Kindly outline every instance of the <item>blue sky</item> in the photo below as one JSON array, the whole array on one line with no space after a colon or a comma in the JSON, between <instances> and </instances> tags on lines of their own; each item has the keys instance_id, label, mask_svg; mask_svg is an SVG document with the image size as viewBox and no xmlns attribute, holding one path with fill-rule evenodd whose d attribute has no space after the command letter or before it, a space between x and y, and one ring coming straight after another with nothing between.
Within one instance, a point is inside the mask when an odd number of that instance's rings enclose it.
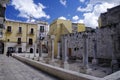
<instances>
[{"instance_id":1,"label":"blue sky","mask_svg":"<svg viewBox=\"0 0 120 80\"><path fill-rule=\"evenodd\" d=\"M41 20L46 21L49 23L50 23L54 20L58 18L67 20L71 20L73 22L78 22L83 23L87 26L95 28L98 24L97 23L98 15L99 17L100 13L106 12L107 8L110 8L116 6L120 1L118 0L114 1L116 0L11 0L9 4L7 5L6 14L6 18L9 19L23 21L30 21L30 17L31 17L31 21Z\"/></svg>"}]
</instances>

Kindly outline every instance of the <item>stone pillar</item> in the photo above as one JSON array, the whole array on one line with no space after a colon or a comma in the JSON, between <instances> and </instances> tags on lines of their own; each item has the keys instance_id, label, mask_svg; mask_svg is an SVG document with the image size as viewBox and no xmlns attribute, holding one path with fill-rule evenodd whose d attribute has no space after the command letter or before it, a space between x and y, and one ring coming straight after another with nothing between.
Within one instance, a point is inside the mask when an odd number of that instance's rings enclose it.
<instances>
[{"instance_id":1,"label":"stone pillar","mask_svg":"<svg viewBox=\"0 0 120 80\"><path fill-rule=\"evenodd\" d=\"M55 36L53 35L51 35L52 43L52 62L54 62L54 40Z\"/></svg>"},{"instance_id":2,"label":"stone pillar","mask_svg":"<svg viewBox=\"0 0 120 80\"><path fill-rule=\"evenodd\" d=\"M35 59L36 55L36 44L34 44L33 48L34 46L34 55L33 59Z\"/></svg>"},{"instance_id":3,"label":"stone pillar","mask_svg":"<svg viewBox=\"0 0 120 80\"><path fill-rule=\"evenodd\" d=\"M83 39L84 37L84 47L83 60L83 66L86 68L88 68L88 37L87 39L88 35L86 34L85 33Z\"/></svg>"},{"instance_id":4,"label":"stone pillar","mask_svg":"<svg viewBox=\"0 0 120 80\"><path fill-rule=\"evenodd\" d=\"M67 39L65 39L65 44L64 42L65 46L65 54L64 59L64 63L68 63L67 60L68 60L67 51Z\"/></svg>"},{"instance_id":5,"label":"stone pillar","mask_svg":"<svg viewBox=\"0 0 120 80\"><path fill-rule=\"evenodd\" d=\"M38 61L42 61L43 60L42 53L42 41L39 41L39 47L38 51L39 49L39 54Z\"/></svg>"},{"instance_id":6,"label":"stone pillar","mask_svg":"<svg viewBox=\"0 0 120 80\"><path fill-rule=\"evenodd\" d=\"M97 56L97 41L95 40L93 40L94 44L94 48L92 49L94 49L93 56L92 64L97 64L98 62L96 58Z\"/></svg>"},{"instance_id":7,"label":"stone pillar","mask_svg":"<svg viewBox=\"0 0 120 80\"><path fill-rule=\"evenodd\" d=\"M83 60L83 65L80 69L80 72L90 74L91 72L91 70L88 65L88 37L87 33L84 33L83 36L84 43L84 47Z\"/></svg>"},{"instance_id":8,"label":"stone pillar","mask_svg":"<svg viewBox=\"0 0 120 80\"><path fill-rule=\"evenodd\" d=\"M40 58L41 62L43 60L42 51L42 41L40 41L40 56L41 54Z\"/></svg>"},{"instance_id":9,"label":"stone pillar","mask_svg":"<svg viewBox=\"0 0 120 80\"><path fill-rule=\"evenodd\" d=\"M67 51L68 47L67 49L67 39L65 37L65 44L64 42L65 46L65 50L64 59L64 67L65 69L69 69L69 65L67 59L68 61L68 56Z\"/></svg>"},{"instance_id":10,"label":"stone pillar","mask_svg":"<svg viewBox=\"0 0 120 80\"><path fill-rule=\"evenodd\" d=\"M115 39L114 41L115 35L112 34L111 36L112 40L112 49L113 51L111 55L112 55L112 57L111 66L118 63L115 55L116 51L115 46Z\"/></svg>"},{"instance_id":11,"label":"stone pillar","mask_svg":"<svg viewBox=\"0 0 120 80\"><path fill-rule=\"evenodd\" d=\"M58 42L58 51L57 58L60 59L60 42Z\"/></svg>"}]
</instances>

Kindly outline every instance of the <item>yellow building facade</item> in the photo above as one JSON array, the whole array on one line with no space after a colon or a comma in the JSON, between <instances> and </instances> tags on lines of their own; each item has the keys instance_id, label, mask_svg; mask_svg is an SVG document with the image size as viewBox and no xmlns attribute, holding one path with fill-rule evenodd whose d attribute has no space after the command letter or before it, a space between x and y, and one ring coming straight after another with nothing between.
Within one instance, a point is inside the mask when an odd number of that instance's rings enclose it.
<instances>
[{"instance_id":1,"label":"yellow building facade","mask_svg":"<svg viewBox=\"0 0 120 80\"><path fill-rule=\"evenodd\" d=\"M76 32L80 32L85 31L85 25L80 23L73 23L69 20L66 20L58 19L54 21L50 24L50 27L48 35L54 35L55 36L54 41L54 54L56 58L58 55L58 42L59 44L61 40L60 40L62 35L65 34L69 34L74 32L73 28L74 28Z\"/></svg>"},{"instance_id":2,"label":"yellow building facade","mask_svg":"<svg viewBox=\"0 0 120 80\"><path fill-rule=\"evenodd\" d=\"M36 37L37 31L37 26L38 28L37 24L33 23L28 23L24 22L14 21L7 20L5 23L5 29L3 31L3 38L2 36L1 41L3 41L4 45L4 52L6 55L7 51L22 53L23 52L28 52L32 53L37 50L35 49L37 48L35 48L37 36Z\"/></svg>"},{"instance_id":3,"label":"yellow building facade","mask_svg":"<svg viewBox=\"0 0 120 80\"><path fill-rule=\"evenodd\" d=\"M78 24L77 28L77 32L82 32L86 30L86 28L84 24L82 23L76 23Z\"/></svg>"},{"instance_id":4,"label":"yellow building facade","mask_svg":"<svg viewBox=\"0 0 120 80\"><path fill-rule=\"evenodd\" d=\"M58 50L58 42L60 42L60 39L61 35L66 34L72 33L72 25L71 21L67 20L58 19L54 21L50 24L50 27L48 35L54 35L55 36L54 41L54 50L55 58L57 56Z\"/></svg>"}]
</instances>

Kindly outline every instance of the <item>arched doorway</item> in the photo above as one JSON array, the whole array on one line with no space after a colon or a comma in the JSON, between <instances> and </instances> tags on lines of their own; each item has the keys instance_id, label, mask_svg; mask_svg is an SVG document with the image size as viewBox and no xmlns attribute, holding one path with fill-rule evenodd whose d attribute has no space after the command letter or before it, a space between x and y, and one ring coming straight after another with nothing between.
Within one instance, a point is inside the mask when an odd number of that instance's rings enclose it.
<instances>
[{"instance_id":1,"label":"arched doorway","mask_svg":"<svg viewBox=\"0 0 120 80\"><path fill-rule=\"evenodd\" d=\"M18 53L22 53L22 48L18 48Z\"/></svg>"},{"instance_id":2,"label":"arched doorway","mask_svg":"<svg viewBox=\"0 0 120 80\"><path fill-rule=\"evenodd\" d=\"M4 52L4 43L2 42L0 42L0 54L3 54Z\"/></svg>"},{"instance_id":3,"label":"arched doorway","mask_svg":"<svg viewBox=\"0 0 120 80\"><path fill-rule=\"evenodd\" d=\"M33 53L33 48L30 48L30 53Z\"/></svg>"}]
</instances>

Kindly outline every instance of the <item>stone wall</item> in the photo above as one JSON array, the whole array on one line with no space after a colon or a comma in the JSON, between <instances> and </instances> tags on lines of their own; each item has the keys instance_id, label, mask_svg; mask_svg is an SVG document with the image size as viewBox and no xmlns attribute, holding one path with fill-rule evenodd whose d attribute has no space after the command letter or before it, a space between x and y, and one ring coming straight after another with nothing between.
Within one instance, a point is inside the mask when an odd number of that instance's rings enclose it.
<instances>
[{"instance_id":1,"label":"stone wall","mask_svg":"<svg viewBox=\"0 0 120 80\"><path fill-rule=\"evenodd\" d=\"M67 39L67 43L66 43L68 51L67 49L67 52L69 57L71 56L75 56L81 58L82 58L82 56L85 52L84 53L85 49L84 51L85 47L85 42L84 44L85 39L84 39L83 35L87 33L88 45L87 43L88 49L87 47L88 55L89 57L93 57L96 56L97 58L112 59L113 54L115 57L115 58L119 59L120 57L120 24L111 24L111 25L95 29L94 31L94 29L90 31L81 32L79 33L75 33L64 35L61 37L62 43L62 54L64 57L65 50L63 49L65 49L64 45L65 45L64 41L66 40L64 39ZM70 50L71 48L71 52Z\"/></svg>"},{"instance_id":2,"label":"stone wall","mask_svg":"<svg viewBox=\"0 0 120 80\"><path fill-rule=\"evenodd\" d=\"M27 64L32 66L45 72L56 77L60 78L62 80L101 80L102 78L95 77L90 75L80 73L68 70L57 67L43 63L42 62L34 61L34 60L23 57L18 54L19 55L15 54L12 56L19 60L25 63L27 63Z\"/></svg>"}]
</instances>

